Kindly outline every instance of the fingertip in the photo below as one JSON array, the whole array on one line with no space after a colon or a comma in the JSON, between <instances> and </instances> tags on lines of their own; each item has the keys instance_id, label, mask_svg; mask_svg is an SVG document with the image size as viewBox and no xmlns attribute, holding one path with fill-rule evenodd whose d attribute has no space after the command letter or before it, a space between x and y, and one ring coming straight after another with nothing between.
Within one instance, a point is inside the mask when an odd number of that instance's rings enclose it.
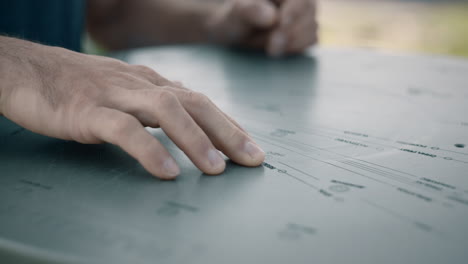
<instances>
[{"instance_id":1,"label":"fingertip","mask_svg":"<svg viewBox=\"0 0 468 264\"><path fill-rule=\"evenodd\" d=\"M229 156L234 162L240 165L250 167L255 167L260 165L265 159L265 152L255 143L248 138L244 143L239 145L239 147L235 153L231 152Z\"/></svg>"},{"instance_id":2,"label":"fingertip","mask_svg":"<svg viewBox=\"0 0 468 264\"><path fill-rule=\"evenodd\" d=\"M173 180L178 176L180 175L180 168L172 157L168 157L165 161L161 162L151 162L150 165L148 160L146 166L141 160L140 162L146 170L150 173L156 178L160 179L161 180Z\"/></svg>"},{"instance_id":3,"label":"fingertip","mask_svg":"<svg viewBox=\"0 0 468 264\"><path fill-rule=\"evenodd\" d=\"M176 177L180 174L180 169L178 165L176 163L173 158L167 158L163 165L163 169L167 178L171 178L172 179Z\"/></svg>"},{"instance_id":4,"label":"fingertip","mask_svg":"<svg viewBox=\"0 0 468 264\"><path fill-rule=\"evenodd\" d=\"M176 179L178 177L176 176L162 176L154 175L155 177L156 178L162 181L172 181Z\"/></svg>"},{"instance_id":5,"label":"fingertip","mask_svg":"<svg viewBox=\"0 0 468 264\"><path fill-rule=\"evenodd\" d=\"M212 149L208 151L208 156L207 154L208 160L208 164L207 168L203 170L203 172L209 175L216 175L220 174L225 171L226 163L220 152L214 149Z\"/></svg>"},{"instance_id":6,"label":"fingertip","mask_svg":"<svg viewBox=\"0 0 468 264\"><path fill-rule=\"evenodd\" d=\"M185 88L184 84L180 81L175 81L173 82L176 87L181 88Z\"/></svg>"},{"instance_id":7,"label":"fingertip","mask_svg":"<svg viewBox=\"0 0 468 264\"><path fill-rule=\"evenodd\" d=\"M250 141L247 141L244 146L244 150L250 157L250 163L245 165L252 166L257 166L261 164L264 161L265 157L265 152L256 144Z\"/></svg>"}]
</instances>

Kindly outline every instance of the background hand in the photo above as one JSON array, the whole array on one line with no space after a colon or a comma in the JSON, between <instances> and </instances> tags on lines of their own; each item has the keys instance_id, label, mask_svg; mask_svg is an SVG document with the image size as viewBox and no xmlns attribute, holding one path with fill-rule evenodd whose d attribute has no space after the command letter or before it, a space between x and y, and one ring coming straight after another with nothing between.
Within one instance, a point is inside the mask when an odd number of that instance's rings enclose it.
<instances>
[{"instance_id":1,"label":"background hand","mask_svg":"<svg viewBox=\"0 0 468 264\"><path fill-rule=\"evenodd\" d=\"M231 0L215 10L208 23L211 34L215 42L231 45L239 45L264 50L273 56L279 56L285 54L299 53L316 43L318 39L317 35L318 25L316 21L316 0Z\"/></svg>"}]
</instances>

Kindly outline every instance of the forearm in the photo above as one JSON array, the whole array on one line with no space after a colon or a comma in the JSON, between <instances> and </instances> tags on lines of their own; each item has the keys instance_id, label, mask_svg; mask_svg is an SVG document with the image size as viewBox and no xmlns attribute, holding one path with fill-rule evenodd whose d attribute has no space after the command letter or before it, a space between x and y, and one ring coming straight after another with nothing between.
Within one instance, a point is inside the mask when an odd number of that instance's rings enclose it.
<instances>
[{"instance_id":1,"label":"forearm","mask_svg":"<svg viewBox=\"0 0 468 264\"><path fill-rule=\"evenodd\" d=\"M146 130L145 126L160 127L193 162L202 171L207 174L218 174L224 171L225 165L224 157L218 151L222 151L235 162L248 166L258 166L264 159L264 153L240 127L214 105L206 96L189 90L165 78L147 67L140 65L132 65L110 58L83 54L60 48L51 47L16 39L0 37L0 54L1 110L6 117L21 126L33 132L47 136L89 144L108 142L119 146L142 164L150 173L163 179L173 179L181 172L172 156L156 138Z\"/></svg>"},{"instance_id":2,"label":"forearm","mask_svg":"<svg viewBox=\"0 0 468 264\"><path fill-rule=\"evenodd\" d=\"M10 94L15 87L21 86L30 85L30 81L33 70L29 61L34 60L35 55L32 51L33 47L38 45L28 41L2 36L0 36L0 111L0 115L5 115L5 109L8 103L6 99L8 94Z\"/></svg>"},{"instance_id":3,"label":"forearm","mask_svg":"<svg viewBox=\"0 0 468 264\"><path fill-rule=\"evenodd\" d=\"M95 0L89 0L88 7L88 29L92 37L101 44L110 49L121 49L142 46L177 43L184 43L205 42L209 41L209 34L207 28L207 19L214 8L221 4L218 0L146 0L134 1L118 0L108 1L108 5Z\"/></svg>"}]
</instances>

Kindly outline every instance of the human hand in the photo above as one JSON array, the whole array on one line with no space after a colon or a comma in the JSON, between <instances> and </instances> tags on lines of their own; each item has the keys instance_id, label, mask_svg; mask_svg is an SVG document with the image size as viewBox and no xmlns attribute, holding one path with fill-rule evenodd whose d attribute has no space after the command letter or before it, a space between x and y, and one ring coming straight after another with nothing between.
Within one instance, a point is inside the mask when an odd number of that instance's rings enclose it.
<instances>
[{"instance_id":1,"label":"human hand","mask_svg":"<svg viewBox=\"0 0 468 264\"><path fill-rule=\"evenodd\" d=\"M208 174L219 174L225 170L225 162L218 150L220 150L237 163L248 166L258 166L264 159L264 153L238 124L219 109L205 96L166 79L148 67L137 65L130 65L118 60L97 56L86 55L59 48L44 46L20 40L0 37L0 78L2 82L0 93L0 113L20 125L34 132L53 137L89 144L108 142L119 146L140 162L142 166L152 174L163 179L172 179L179 174L180 170L175 161L161 143L146 130L143 126L160 127L171 139L193 162L199 169Z\"/></svg>"},{"instance_id":2,"label":"human hand","mask_svg":"<svg viewBox=\"0 0 468 264\"><path fill-rule=\"evenodd\" d=\"M318 25L316 19L316 0L231 0L225 2L223 5L216 9L208 20L208 26L211 37L216 42L229 45L240 45L258 49L262 49L272 56L280 56L286 54L299 53L316 43L318 39L317 35Z\"/></svg>"}]
</instances>

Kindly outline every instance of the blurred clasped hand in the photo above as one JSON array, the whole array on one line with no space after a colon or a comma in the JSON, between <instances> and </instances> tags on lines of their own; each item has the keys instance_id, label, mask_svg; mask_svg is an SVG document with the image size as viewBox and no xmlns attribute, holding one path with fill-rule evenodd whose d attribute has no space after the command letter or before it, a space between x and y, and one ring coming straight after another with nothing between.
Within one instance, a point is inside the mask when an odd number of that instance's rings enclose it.
<instances>
[{"instance_id":1,"label":"blurred clasped hand","mask_svg":"<svg viewBox=\"0 0 468 264\"><path fill-rule=\"evenodd\" d=\"M213 41L224 44L245 46L266 51L270 56L278 56L289 54L300 53L318 41L317 30L318 32L318 25L316 19L316 0L229 0L214 11L208 22L209 31Z\"/></svg>"}]
</instances>

